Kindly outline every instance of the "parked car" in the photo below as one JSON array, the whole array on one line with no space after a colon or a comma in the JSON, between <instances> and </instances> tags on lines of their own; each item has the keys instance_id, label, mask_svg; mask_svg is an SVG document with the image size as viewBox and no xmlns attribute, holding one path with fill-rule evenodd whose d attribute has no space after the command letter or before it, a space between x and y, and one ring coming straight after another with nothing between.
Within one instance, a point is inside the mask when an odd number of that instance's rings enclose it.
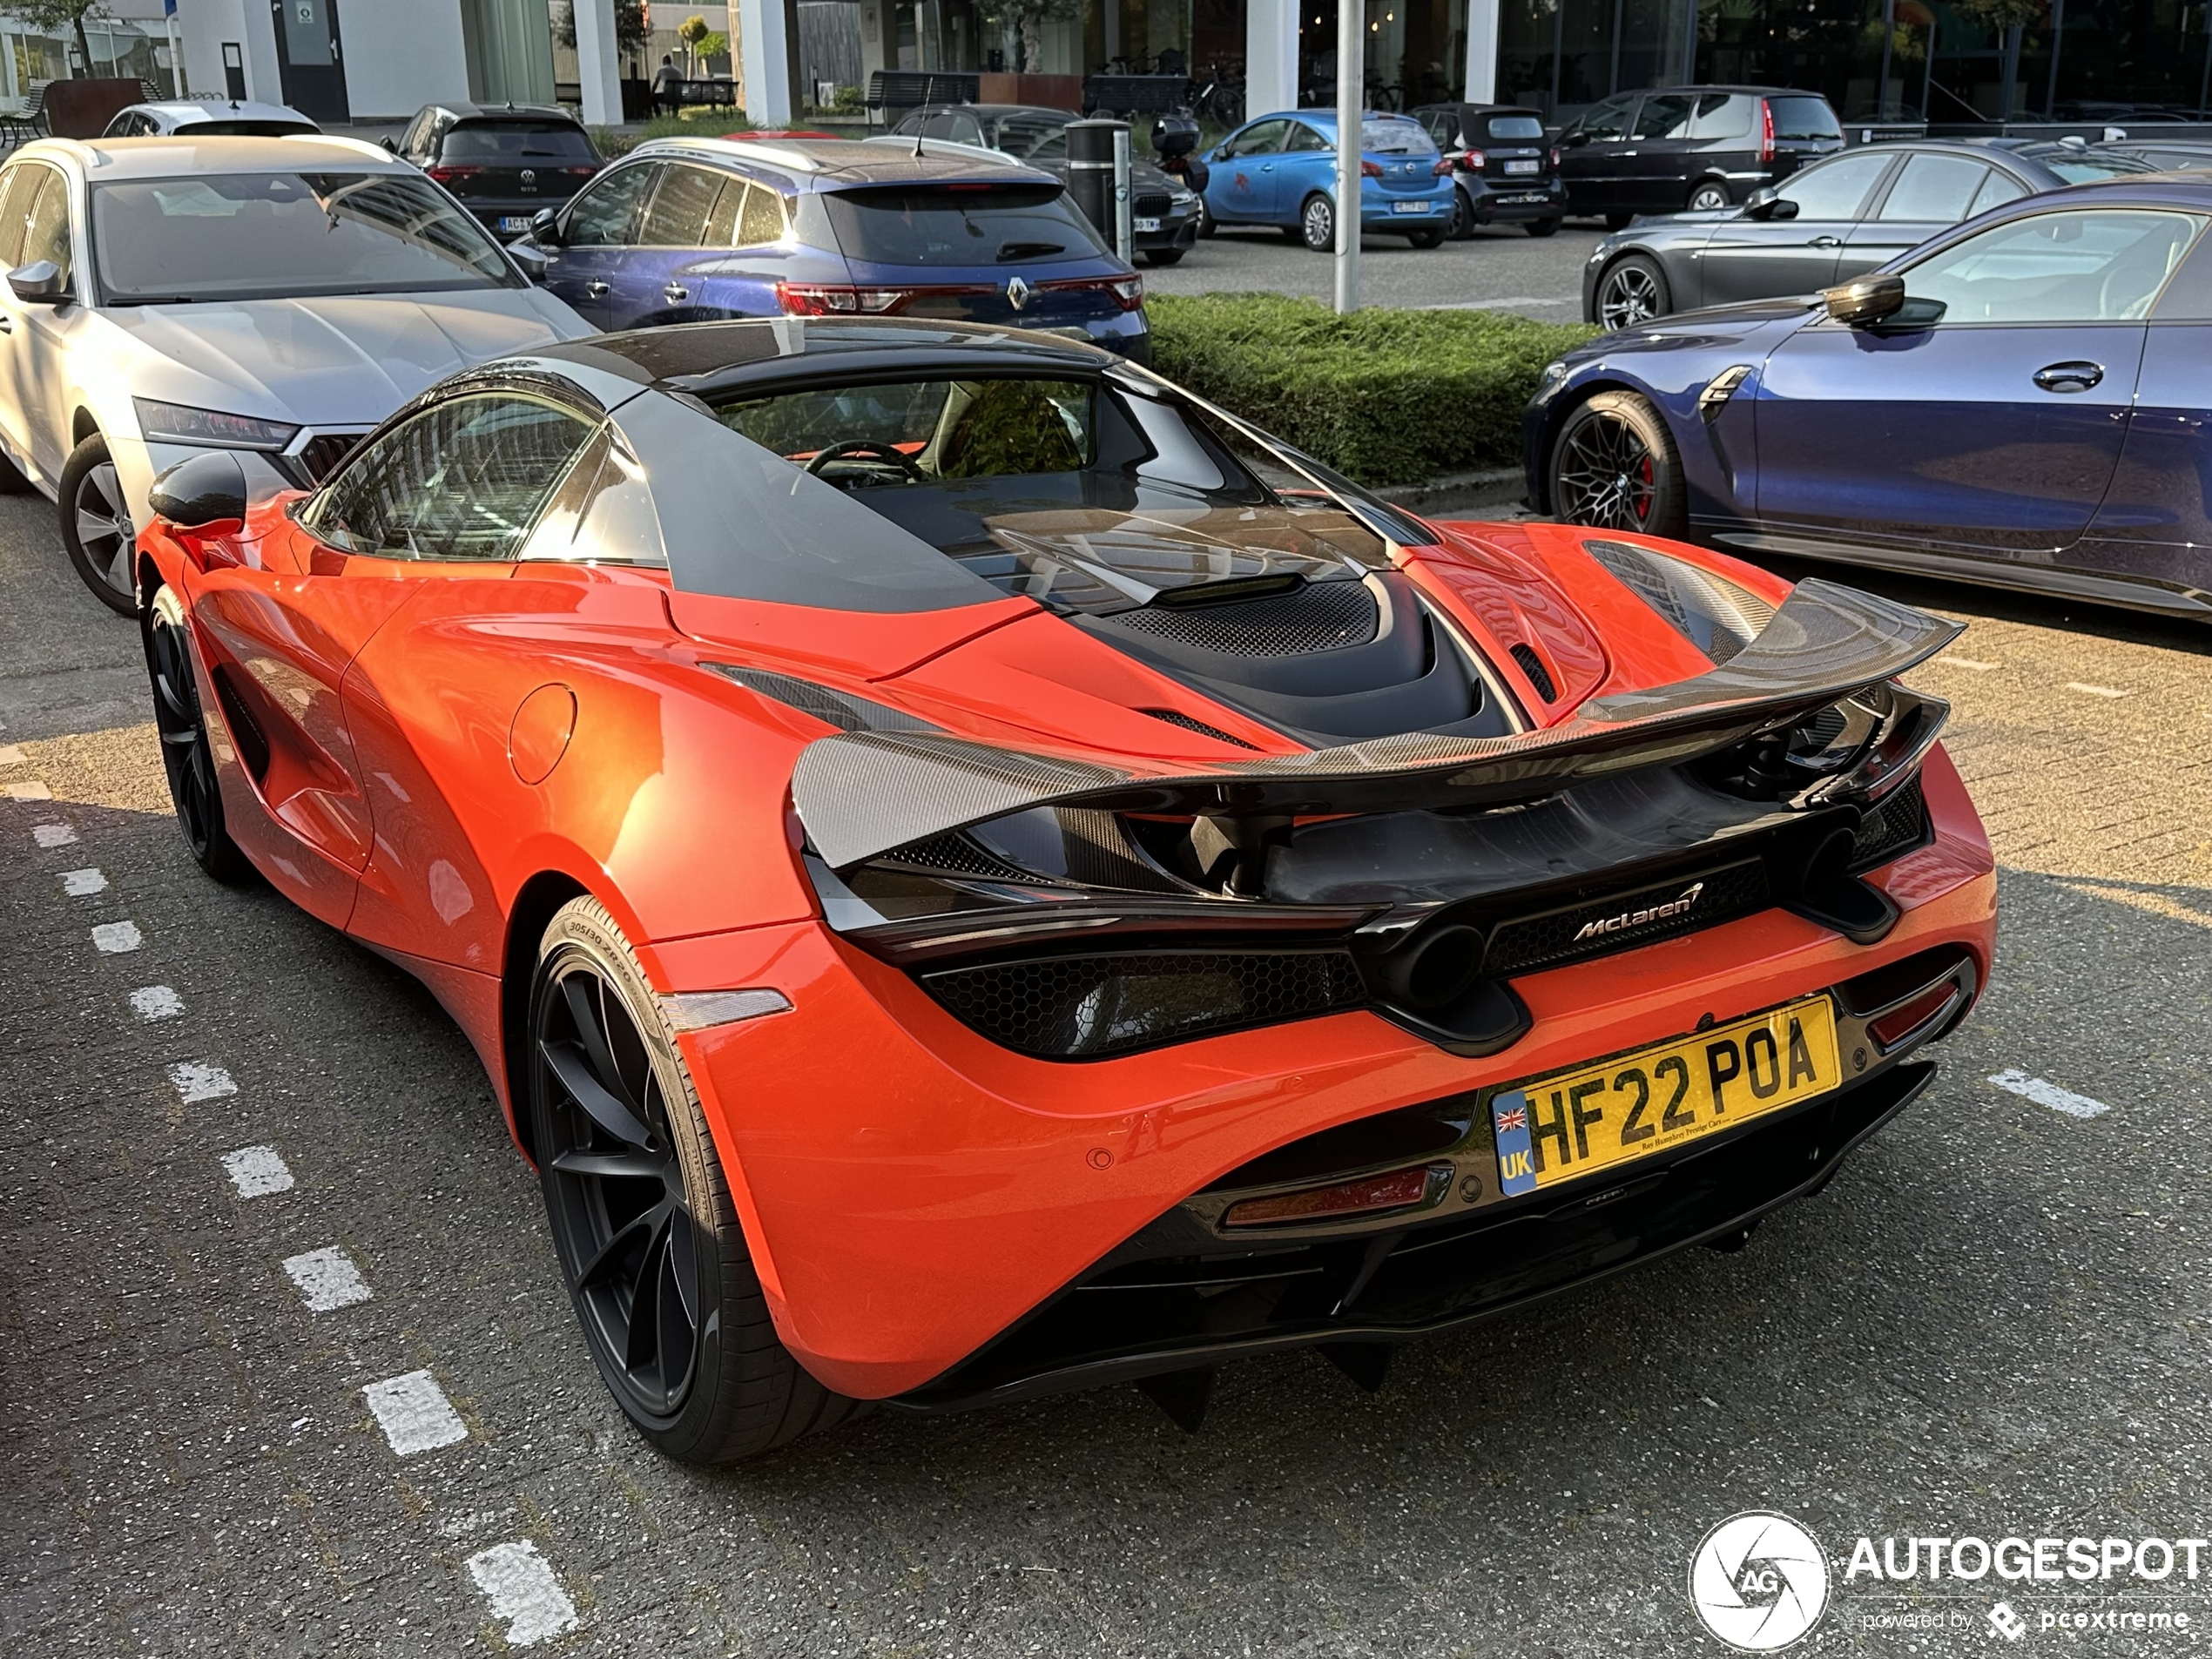
<instances>
[{"instance_id":1,"label":"parked car","mask_svg":"<svg viewBox=\"0 0 2212 1659\"><path fill-rule=\"evenodd\" d=\"M954 143L995 152L1050 172L1065 183L1069 179L1066 125L1078 118L1069 111L1035 106L1003 105L931 105L909 111L879 144L904 139L910 147L915 138ZM1177 263L1197 239L1202 210L1199 194L1139 156L1133 156L1131 170L1132 240L1135 251L1150 266L1165 266Z\"/></svg>"},{"instance_id":2,"label":"parked car","mask_svg":"<svg viewBox=\"0 0 2212 1659\"><path fill-rule=\"evenodd\" d=\"M1815 1191L1932 1080L1930 1053L1988 983L1997 894L1988 840L1939 737L1946 707L1898 682L1960 626L1817 578L1791 585L1722 555L1557 525L1428 525L1105 351L1028 332L846 317L639 331L550 347L455 379L410 405L312 493L248 508L234 467L207 456L168 474L142 566L153 713L186 846L212 877L253 875L425 981L465 1030L537 1178L585 1352L637 1433L674 1459L730 1461L853 1420L863 1400L938 1412L1134 1380L1192 1428L1223 1363L1310 1346L1374 1387L1397 1342L1500 1316L1704 1240L1737 1249L1765 1213ZM1865 1182L1822 1226L1879 1225L1886 1183Z\"/></svg>"},{"instance_id":3,"label":"parked car","mask_svg":"<svg viewBox=\"0 0 2212 1659\"><path fill-rule=\"evenodd\" d=\"M1744 202L1758 189L1776 185L1802 165L1843 148L1844 139L1833 111L1821 95L1779 87L1689 86L1621 93L1595 105L1562 129L1557 140L1558 165L1570 215L1603 217L1610 229L1619 229L1637 214L1716 209Z\"/></svg>"},{"instance_id":4,"label":"parked car","mask_svg":"<svg viewBox=\"0 0 2212 1659\"><path fill-rule=\"evenodd\" d=\"M1815 300L1776 300L1662 319L1595 341L1549 367L1525 417L1525 455L1534 502L1570 522L1700 537L1742 551L1855 562L2192 616L2212 617L2212 496L2206 491L2208 407L2212 408L2212 179L2144 173L2026 198L1962 226Z\"/></svg>"},{"instance_id":5,"label":"parked car","mask_svg":"<svg viewBox=\"0 0 2212 1659\"><path fill-rule=\"evenodd\" d=\"M539 289L449 197L375 146L347 138L190 136L116 141L40 140L15 151L0 176L0 489L35 487L58 502L61 541L87 587L119 612L134 609L131 548L154 475L203 448L234 450L256 495L311 483L395 408L447 373L487 358L591 332L563 302Z\"/></svg>"},{"instance_id":6,"label":"parked car","mask_svg":"<svg viewBox=\"0 0 2212 1659\"><path fill-rule=\"evenodd\" d=\"M543 284L590 320L611 329L743 316L855 314L949 319L1073 332L1143 361L1150 350L1142 279L1111 251L1050 173L975 152L914 155L903 148L840 140L770 142L704 138L652 140L613 165L563 211L542 212L524 247L544 260Z\"/></svg>"},{"instance_id":7,"label":"parked car","mask_svg":"<svg viewBox=\"0 0 2212 1659\"><path fill-rule=\"evenodd\" d=\"M475 216L504 239L527 233L537 212L565 204L604 165L586 130L577 120L558 107L447 103L427 105L416 113L401 138L387 146L449 190Z\"/></svg>"},{"instance_id":8,"label":"parked car","mask_svg":"<svg viewBox=\"0 0 2212 1659\"><path fill-rule=\"evenodd\" d=\"M2212 171L2212 141L2137 137L2089 145L2092 153L2125 156L2161 171Z\"/></svg>"},{"instance_id":9,"label":"parked car","mask_svg":"<svg viewBox=\"0 0 2212 1659\"><path fill-rule=\"evenodd\" d=\"M192 136L276 136L320 133L319 125L300 112L286 105L236 100L181 99L135 104L116 113L101 136L106 138L160 136L189 132Z\"/></svg>"},{"instance_id":10,"label":"parked car","mask_svg":"<svg viewBox=\"0 0 2212 1659\"><path fill-rule=\"evenodd\" d=\"M1997 145L1969 141L1918 140L1855 148L1812 164L1740 208L1650 218L1603 238L1583 268L1584 320L1612 328L1638 326L1653 317L1704 306L1814 292L1881 266L1954 224L2006 202L2092 179L2149 169L2134 158L2054 144Z\"/></svg>"},{"instance_id":11,"label":"parked car","mask_svg":"<svg viewBox=\"0 0 2212 1659\"><path fill-rule=\"evenodd\" d=\"M1263 116L1229 133L1206 157L1209 176L1204 193L1207 212L1219 225L1272 225L1310 249L1326 252L1335 247L1335 159L1337 118L1334 111L1303 110ZM1406 115L1370 112L1362 118L1362 234L1404 234L1416 248L1440 246L1450 228L1458 195L1447 164L1424 126Z\"/></svg>"},{"instance_id":12,"label":"parked car","mask_svg":"<svg viewBox=\"0 0 2212 1659\"><path fill-rule=\"evenodd\" d=\"M1557 232L1566 209L1564 194L1540 111L1520 106L1445 103L1422 106L1409 112L1424 125L1453 169L1452 178L1460 192L1450 233L1454 239L1471 236L1476 227L1494 223L1521 223L1532 236L1547 237Z\"/></svg>"}]
</instances>

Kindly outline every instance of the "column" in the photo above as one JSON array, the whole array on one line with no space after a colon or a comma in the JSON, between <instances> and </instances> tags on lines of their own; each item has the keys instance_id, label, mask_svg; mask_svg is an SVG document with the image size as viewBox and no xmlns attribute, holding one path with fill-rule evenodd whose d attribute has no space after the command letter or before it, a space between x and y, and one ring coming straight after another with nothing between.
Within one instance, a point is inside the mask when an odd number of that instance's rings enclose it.
<instances>
[{"instance_id":1,"label":"column","mask_svg":"<svg viewBox=\"0 0 2212 1659\"><path fill-rule=\"evenodd\" d=\"M1246 0L1246 69L1245 110L1248 119L1297 107L1298 10L1293 0Z\"/></svg>"},{"instance_id":2,"label":"column","mask_svg":"<svg viewBox=\"0 0 2212 1659\"><path fill-rule=\"evenodd\" d=\"M618 126L623 120L619 68L617 59L614 14L609 0L575 0L573 10L579 68L580 96L583 121L590 126Z\"/></svg>"},{"instance_id":3,"label":"column","mask_svg":"<svg viewBox=\"0 0 2212 1659\"><path fill-rule=\"evenodd\" d=\"M739 28L739 74L745 115L756 127L788 127L792 122L791 44L786 30L786 10L782 0L738 0Z\"/></svg>"},{"instance_id":4,"label":"column","mask_svg":"<svg viewBox=\"0 0 2212 1659\"><path fill-rule=\"evenodd\" d=\"M1468 103L1483 104L1495 102L1500 8L1500 0L1467 0L1467 51L1463 98Z\"/></svg>"}]
</instances>

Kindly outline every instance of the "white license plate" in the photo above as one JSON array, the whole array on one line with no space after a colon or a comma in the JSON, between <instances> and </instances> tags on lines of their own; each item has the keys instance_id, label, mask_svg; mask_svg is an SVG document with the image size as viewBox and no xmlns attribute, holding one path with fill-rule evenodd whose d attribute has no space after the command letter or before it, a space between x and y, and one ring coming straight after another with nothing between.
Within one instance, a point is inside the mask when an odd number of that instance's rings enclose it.
<instances>
[{"instance_id":1,"label":"white license plate","mask_svg":"<svg viewBox=\"0 0 2212 1659\"><path fill-rule=\"evenodd\" d=\"M503 232L517 232L528 230L532 223L531 216L523 215L502 215L497 221L497 228Z\"/></svg>"},{"instance_id":2,"label":"white license plate","mask_svg":"<svg viewBox=\"0 0 2212 1659\"><path fill-rule=\"evenodd\" d=\"M1538 163L1535 159L1507 160L1504 165L1504 172L1509 174L1533 174L1538 171Z\"/></svg>"},{"instance_id":3,"label":"white license plate","mask_svg":"<svg viewBox=\"0 0 2212 1659\"><path fill-rule=\"evenodd\" d=\"M1157 233L1161 227L1161 219L1157 217L1137 217L1133 219L1133 228L1136 233Z\"/></svg>"},{"instance_id":4,"label":"white license plate","mask_svg":"<svg viewBox=\"0 0 2212 1659\"><path fill-rule=\"evenodd\" d=\"M1393 204L1393 211L1397 213L1406 214L1424 213L1431 210L1426 202L1401 201Z\"/></svg>"}]
</instances>

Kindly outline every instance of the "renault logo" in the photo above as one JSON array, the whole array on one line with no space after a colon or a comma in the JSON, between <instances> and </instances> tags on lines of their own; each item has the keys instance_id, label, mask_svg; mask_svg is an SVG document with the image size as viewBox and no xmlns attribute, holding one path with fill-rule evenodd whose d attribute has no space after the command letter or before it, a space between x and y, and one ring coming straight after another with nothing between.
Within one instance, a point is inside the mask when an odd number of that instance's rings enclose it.
<instances>
[{"instance_id":1,"label":"renault logo","mask_svg":"<svg viewBox=\"0 0 2212 1659\"><path fill-rule=\"evenodd\" d=\"M1024 280L1017 275L1009 280L1006 291L1008 300L1012 308L1018 312L1023 309L1033 290Z\"/></svg>"}]
</instances>

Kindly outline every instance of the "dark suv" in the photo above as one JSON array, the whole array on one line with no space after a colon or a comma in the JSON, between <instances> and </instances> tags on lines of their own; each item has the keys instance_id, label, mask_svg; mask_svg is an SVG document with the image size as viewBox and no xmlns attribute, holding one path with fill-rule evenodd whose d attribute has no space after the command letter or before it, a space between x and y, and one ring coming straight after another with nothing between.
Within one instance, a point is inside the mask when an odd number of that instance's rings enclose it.
<instances>
[{"instance_id":1,"label":"dark suv","mask_svg":"<svg viewBox=\"0 0 2212 1659\"><path fill-rule=\"evenodd\" d=\"M1716 209L1743 202L1754 192L1778 182L1804 164L1843 148L1844 137L1831 105L1817 93L1765 87L1690 86L1621 93L1593 105L1560 132L1556 154L1570 214L1602 217L1615 230L1637 214Z\"/></svg>"},{"instance_id":2,"label":"dark suv","mask_svg":"<svg viewBox=\"0 0 2212 1659\"><path fill-rule=\"evenodd\" d=\"M1450 234L1454 239L1469 236L1479 225L1522 223L1532 236L1551 236L1558 228L1567 207L1554 161L1557 153L1547 144L1541 112L1527 107L1447 103L1421 106L1410 112L1428 132L1452 167L1459 195Z\"/></svg>"},{"instance_id":3,"label":"dark suv","mask_svg":"<svg viewBox=\"0 0 2212 1659\"><path fill-rule=\"evenodd\" d=\"M426 106L413 118L401 138L386 145L443 185L471 212L504 240L526 233L536 212L565 205L599 170L602 163L585 129L563 109L523 105L483 106L454 102Z\"/></svg>"}]
</instances>

